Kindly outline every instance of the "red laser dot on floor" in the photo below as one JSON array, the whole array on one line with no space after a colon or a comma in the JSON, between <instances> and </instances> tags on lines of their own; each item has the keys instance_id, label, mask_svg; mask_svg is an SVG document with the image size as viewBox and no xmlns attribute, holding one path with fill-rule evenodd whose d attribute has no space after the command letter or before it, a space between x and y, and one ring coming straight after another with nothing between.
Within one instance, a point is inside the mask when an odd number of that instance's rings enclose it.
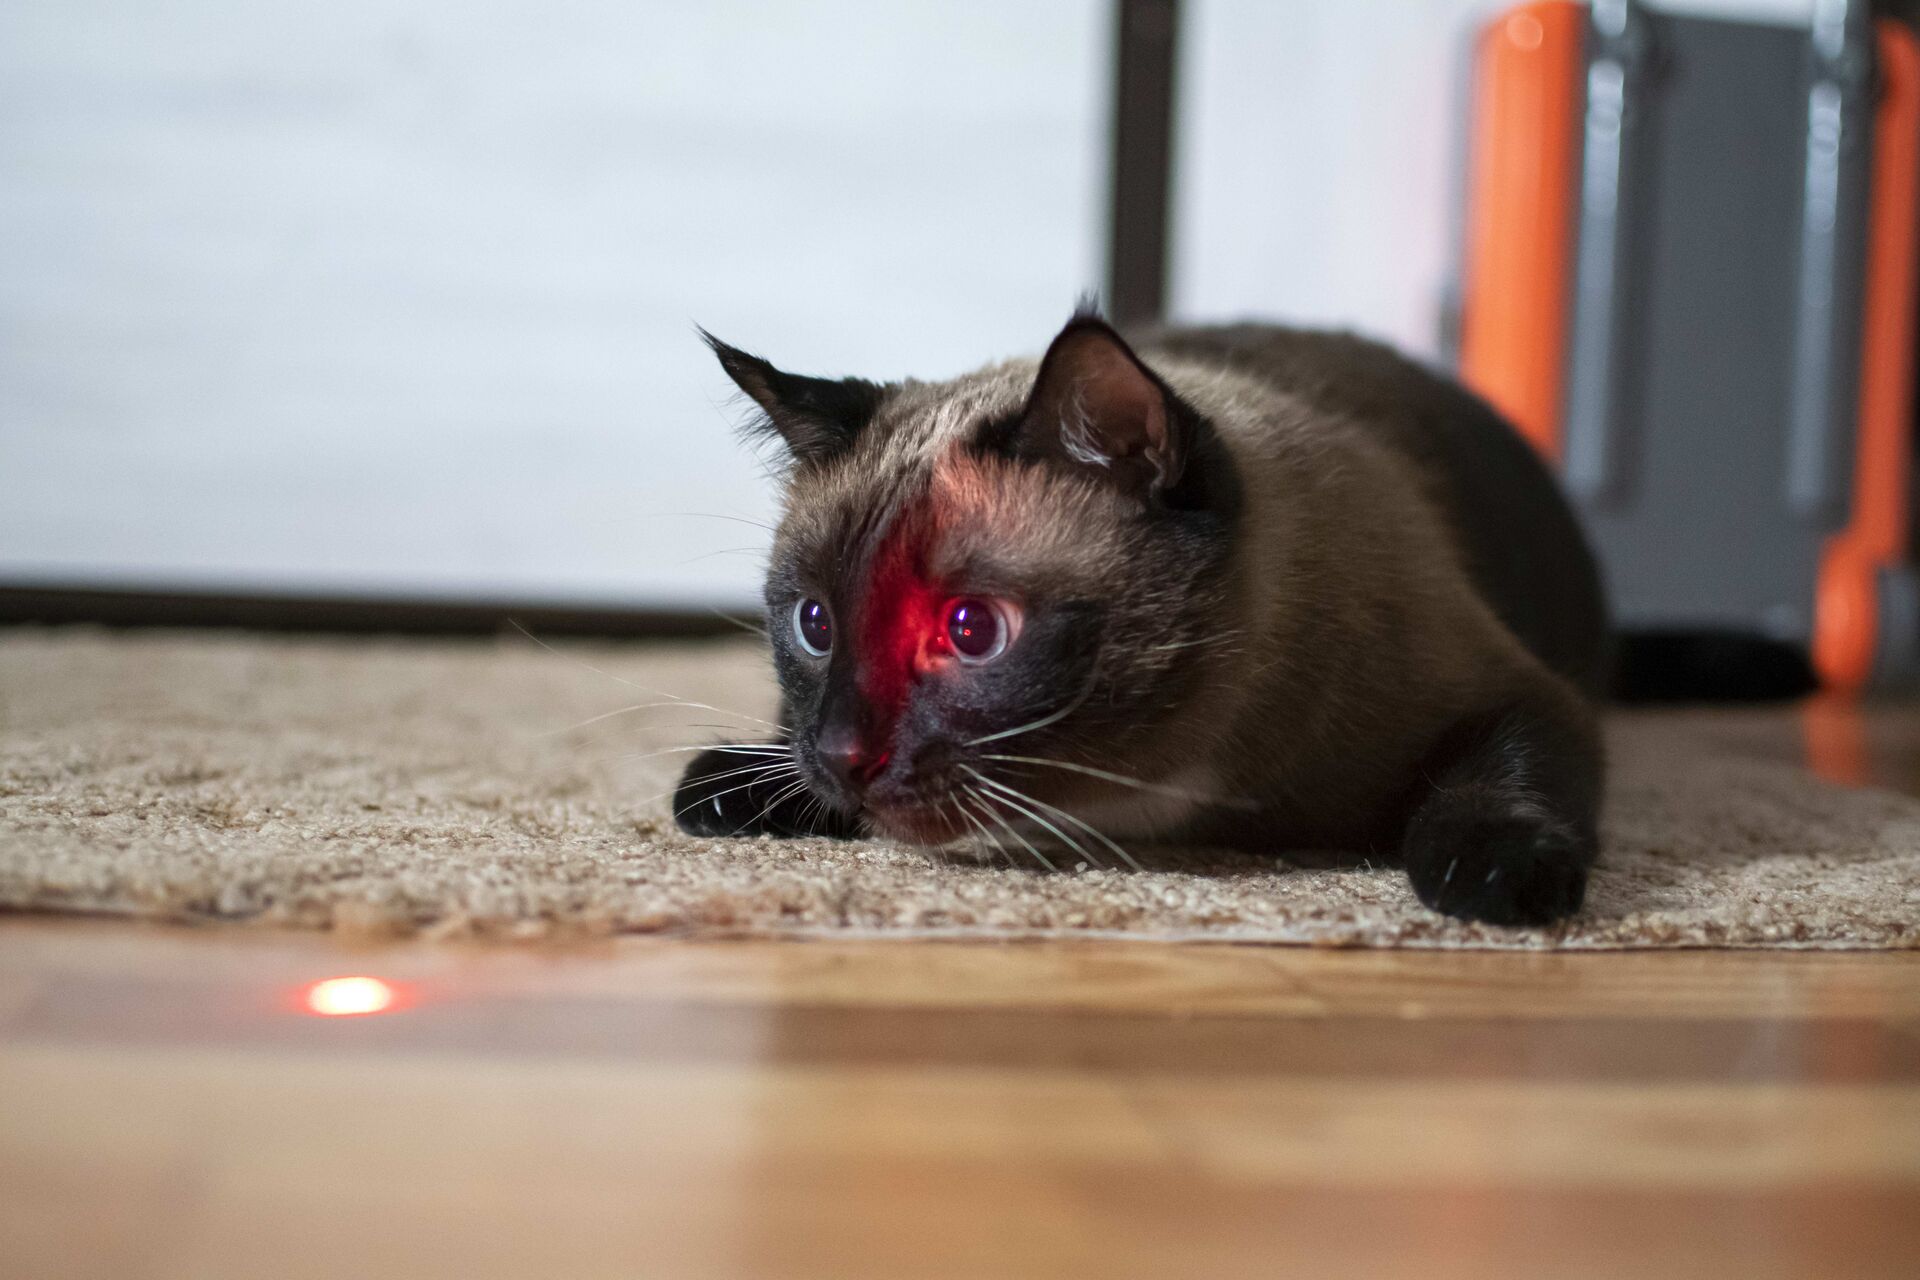
<instances>
[{"instance_id":1,"label":"red laser dot on floor","mask_svg":"<svg viewBox=\"0 0 1920 1280\"><path fill-rule=\"evenodd\" d=\"M332 1017L376 1014L392 1010L396 1002L396 992L392 986L379 978L367 976L343 976L315 982L306 988L303 999L306 1009L315 1015Z\"/></svg>"}]
</instances>

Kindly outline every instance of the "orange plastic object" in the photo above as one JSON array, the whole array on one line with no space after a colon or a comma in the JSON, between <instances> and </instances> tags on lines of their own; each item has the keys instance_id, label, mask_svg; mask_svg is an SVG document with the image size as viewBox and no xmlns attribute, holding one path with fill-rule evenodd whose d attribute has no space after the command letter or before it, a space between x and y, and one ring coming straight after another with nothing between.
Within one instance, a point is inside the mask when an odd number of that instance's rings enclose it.
<instances>
[{"instance_id":1,"label":"orange plastic object","mask_svg":"<svg viewBox=\"0 0 1920 1280\"><path fill-rule=\"evenodd\" d=\"M1510 10L1483 29L1477 41L1470 140L1469 201L1460 358L1461 379L1509 418L1545 457L1558 460L1565 343L1574 246L1580 115L1583 104L1585 7L1570 0L1543 0Z\"/></svg>"},{"instance_id":2,"label":"orange plastic object","mask_svg":"<svg viewBox=\"0 0 1920 1280\"><path fill-rule=\"evenodd\" d=\"M1878 643L1879 573L1906 560L1909 539L1908 508L1912 466L1914 327L1917 210L1920 206L1920 41L1905 25L1885 20L1877 26L1881 95L1875 118L1861 386L1853 510L1849 525L1830 539L1824 551L1818 589L1812 652L1814 668L1828 688L1858 692L1870 682Z\"/></svg>"}]
</instances>

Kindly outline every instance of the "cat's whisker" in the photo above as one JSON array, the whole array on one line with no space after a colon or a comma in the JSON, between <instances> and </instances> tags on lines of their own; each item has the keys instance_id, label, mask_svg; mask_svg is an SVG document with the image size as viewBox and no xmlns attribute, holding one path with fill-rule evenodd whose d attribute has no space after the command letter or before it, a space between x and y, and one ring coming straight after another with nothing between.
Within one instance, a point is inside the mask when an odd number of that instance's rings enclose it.
<instances>
[{"instance_id":1,"label":"cat's whisker","mask_svg":"<svg viewBox=\"0 0 1920 1280\"><path fill-rule=\"evenodd\" d=\"M1082 774L1143 791L1189 800L1214 806L1251 810L1257 807L1250 801L1235 797L1222 797L1146 781L1095 767L1046 758L984 752L982 758L996 761L1050 767Z\"/></svg>"},{"instance_id":2,"label":"cat's whisker","mask_svg":"<svg viewBox=\"0 0 1920 1280\"><path fill-rule=\"evenodd\" d=\"M964 783L958 783L952 792L955 813L960 815L979 837L979 845L984 852L992 852L1004 858L1006 851L993 841L993 837L979 819L973 817L973 810L968 809L968 798L972 798L973 789Z\"/></svg>"},{"instance_id":3,"label":"cat's whisker","mask_svg":"<svg viewBox=\"0 0 1920 1280\"><path fill-rule=\"evenodd\" d=\"M1021 845L1050 872L1057 872L1057 866L1043 854L1037 847L1018 832L992 805L985 805L985 812Z\"/></svg>"},{"instance_id":4,"label":"cat's whisker","mask_svg":"<svg viewBox=\"0 0 1920 1280\"><path fill-rule=\"evenodd\" d=\"M1146 651L1155 652L1169 652L1206 647L1237 638L1245 634L1244 629L1235 629L1209 636L1145 646Z\"/></svg>"},{"instance_id":5,"label":"cat's whisker","mask_svg":"<svg viewBox=\"0 0 1920 1280\"><path fill-rule=\"evenodd\" d=\"M987 828L957 797L955 807L956 811L978 835L982 849L1005 861L1009 868L1013 868L1015 864L1013 858L997 838ZM971 796L973 792L968 787L964 795Z\"/></svg>"},{"instance_id":6,"label":"cat's whisker","mask_svg":"<svg viewBox=\"0 0 1920 1280\"><path fill-rule=\"evenodd\" d=\"M982 774L980 779L998 794L991 794L990 798L1018 810L1044 827L1057 839L1080 856L1103 871L1107 867L1086 846L1058 827L1044 816L1027 807L1027 803L1050 811L1054 807L1037 800L1031 796L1000 784ZM1127 855L1127 861L1138 869L1140 864L1133 864L1133 858Z\"/></svg>"},{"instance_id":7,"label":"cat's whisker","mask_svg":"<svg viewBox=\"0 0 1920 1280\"><path fill-rule=\"evenodd\" d=\"M770 758L761 762L727 770L716 774L705 775L698 781L705 782L715 782L752 773L763 773L770 770L793 771L797 772L797 766L791 761L774 758Z\"/></svg>"},{"instance_id":8,"label":"cat's whisker","mask_svg":"<svg viewBox=\"0 0 1920 1280\"><path fill-rule=\"evenodd\" d=\"M741 713L727 712L720 708L706 706L679 699L640 703L602 713L563 728L541 733L540 738L563 736L611 719L641 711L674 708L709 710L725 714L739 714L744 719L752 719ZM739 725L691 725L685 727L715 728L725 731L739 731Z\"/></svg>"},{"instance_id":9,"label":"cat's whisker","mask_svg":"<svg viewBox=\"0 0 1920 1280\"><path fill-rule=\"evenodd\" d=\"M994 793L981 792L982 797L1004 807L1013 809L1044 828L1082 858L1097 866L1104 865L1085 846L1022 801L1028 801L1036 805L1040 804L1021 792L976 772L975 776ZM998 810L990 810L998 817ZM1008 826L1002 817L1002 826ZM1048 863L1049 869L1055 869Z\"/></svg>"},{"instance_id":10,"label":"cat's whisker","mask_svg":"<svg viewBox=\"0 0 1920 1280\"><path fill-rule=\"evenodd\" d=\"M672 810L675 817L702 802L786 777L786 772L770 766L767 773L749 779L738 786L728 790L701 796L681 809ZM639 803L635 808L648 808L676 794L681 787L677 783L675 786L654 794Z\"/></svg>"},{"instance_id":11,"label":"cat's whisker","mask_svg":"<svg viewBox=\"0 0 1920 1280\"><path fill-rule=\"evenodd\" d=\"M1050 714L1023 725L989 734L970 740L963 745L972 747L1021 735L1047 727L1064 719L1078 709L1089 698L1097 682L1098 662L1097 655L1085 684L1075 698L1065 706Z\"/></svg>"},{"instance_id":12,"label":"cat's whisker","mask_svg":"<svg viewBox=\"0 0 1920 1280\"><path fill-rule=\"evenodd\" d=\"M706 610L716 618L729 624L749 634L765 639L768 634L765 627L716 609L710 608Z\"/></svg>"},{"instance_id":13,"label":"cat's whisker","mask_svg":"<svg viewBox=\"0 0 1920 1280\"><path fill-rule=\"evenodd\" d=\"M696 806L740 791L744 791L776 778L788 777L779 764L766 766L765 770L745 782L718 792L704 793L692 800L688 804L672 811L676 818ZM797 777L797 769L793 772Z\"/></svg>"},{"instance_id":14,"label":"cat's whisker","mask_svg":"<svg viewBox=\"0 0 1920 1280\"><path fill-rule=\"evenodd\" d=\"M975 813L975 806L979 813L991 814L991 807L975 788L961 782L958 793L973 806L963 810L993 853L1005 862L1009 869L1017 869L1019 865L1001 839Z\"/></svg>"},{"instance_id":15,"label":"cat's whisker","mask_svg":"<svg viewBox=\"0 0 1920 1280\"><path fill-rule=\"evenodd\" d=\"M1015 792L1025 801L1049 812L1074 825L1100 841L1134 871L1145 870L1132 854L1111 837L1085 820L1062 807L1039 799L1023 792ZM1015 790L1005 784L977 774L983 781L1007 791Z\"/></svg>"},{"instance_id":16,"label":"cat's whisker","mask_svg":"<svg viewBox=\"0 0 1920 1280\"><path fill-rule=\"evenodd\" d=\"M811 826L816 822L824 820L827 815L827 802L825 797L816 793L801 812L801 822L803 826Z\"/></svg>"},{"instance_id":17,"label":"cat's whisker","mask_svg":"<svg viewBox=\"0 0 1920 1280\"><path fill-rule=\"evenodd\" d=\"M756 827L770 815L774 809L787 800L808 790L809 784L805 777L801 777L774 795L747 826Z\"/></svg>"},{"instance_id":18,"label":"cat's whisker","mask_svg":"<svg viewBox=\"0 0 1920 1280\"><path fill-rule=\"evenodd\" d=\"M964 821L966 816L959 802L957 790L951 793L936 807L936 811L944 815L950 807L956 819ZM963 844L971 847L974 843L970 836L962 833L957 833L945 843L950 846Z\"/></svg>"},{"instance_id":19,"label":"cat's whisker","mask_svg":"<svg viewBox=\"0 0 1920 1280\"><path fill-rule=\"evenodd\" d=\"M788 761L771 759L761 763L753 764L715 774L705 775L700 779L701 783L722 781L732 777L743 776L750 773L762 773L772 770L790 770L797 772L797 766Z\"/></svg>"},{"instance_id":20,"label":"cat's whisker","mask_svg":"<svg viewBox=\"0 0 1920 1280\"><path fill-rule=\"evenodd\" d=\"M938 857L950 866L956 851L964 846L970 846L971 842L963 834L955 833L935 846L930 846L930 852ZM941 816L943 820L952 820L947 810L951 807L956 815L959 811L955 798L951 795L934 807L934 812Z\"/></svg>"},{"instance_id":21,"label":"cat's whisker","mask_svg":"<svg viewBox=\"0 0 1920 1280\"><path fill-rule=\"evenodd\" d=\"M678 819L683 814L698 804L704 804L709 800L717 800L722 796L729 796L737 791L747 791L767 780L759 777L752 777L739 786L703 796L689 802L674 812L674 818ZM762 810L741 824L741 831L755 827L756 823L773 812L775 804L780 804L781 794L785 793L785 789L791 789L794 783L787 783L781 792L768 801ZM786 776L782 774L776 776L776 780Z\"/></svg>"},{"instance_id":22,"label":"cat's whisker","mask_svg":"<svg viewBox=\"0 0 1920 1280\"><path fill-rule=\"evenodd\" d=\"M768 554L764 547L740 547L719 549L691 557L675 562L676 567L684 567L722 556L729 555L750 555L763 558Z\"/></svg>"},{"instance_id":23,"label":"cat's whisker","mask_svg":"<svg viewBox=\"0 0 1920 1280\"><path fill-rule=\"evenodd\" d=\"M615 758L645 759L667 754L708 751L731 755L781 755L790 754L791 746L785 743L723 743L719 744L698 744L670 747L643 753L631 754Z\"/></svg>"},{"instance_id":24,"label":"cat's whisker","mask_svg":"<svg viewBox=\"0 0 1920 1280\"><path fill-rule=\"evenodd\" d=\"M790 748L784 744L700 744L669 747L647 752L617 754L591 758L580 763L587 765L605 764L622 761L637 761L653 759L666 755L710 751L743 756L769 756L789 754Z\"/></svg>"},{"instance_id":25,"label":"cat's whisker","mask_svg":"<svg viewBox=\"0 0 1920 1280\"><path fill-rule=\"evenodd\" d=\"M707 518L743 524L773 533L777 531L773 525L740 516L717 513L694 511L648 513L654 518Z\"/></svg>"},{"instance_id":26,"label":"cat's whisker","mask_svg":"<svg viewBox=\"0 0 1920 1280\"><path fill-rule=\"evenodd\" d=\"M753 776L734 787L729 787L724 791L716 791L698 796L680 808L673 811L676 818L686 810L706 800L717 800L722 796L729 796L737 791L745 791L768 781L774 777L785 777L786 773L776 763L753 770ZM649 804L656 804L671 794L676 794L680 789L680 785L675 785L658 794L654 794L642 802L640 806L649 806ZM708 781L707 778L700 781Z\"/></svg>"},{"instance_id":27,"label":"cat's whisker","mask_svg":"<svg viewBox=\"0 0 1920 1280\"><path fill-rule=\"evenodd\" d=\"M662 690L648 688L592 665L574 655L568 654L536 636L515 618L507 621L532 643L549 653L595 674L652 697L669 699L677 704L733 717L759 725L776 732L781 732L781 726L743 712L682 698Z\"/></svg>"}]
</instances>

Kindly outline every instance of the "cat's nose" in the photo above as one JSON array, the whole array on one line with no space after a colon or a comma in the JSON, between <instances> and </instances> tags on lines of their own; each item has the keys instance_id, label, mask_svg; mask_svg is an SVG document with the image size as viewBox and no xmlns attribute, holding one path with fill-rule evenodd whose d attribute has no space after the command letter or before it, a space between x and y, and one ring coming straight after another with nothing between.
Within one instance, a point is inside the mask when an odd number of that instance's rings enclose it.
<instances>
[{"instance_id":1,"label":"cat's nose","mask_svg":"<svg viewBox=\"0 0 1920 1280\"><path fill-rule=\"evenodd\" d=\"M886 765L889 753L874 750L851 728L831 727L822 731L815 744L815 753L822 766L851 791L862 791Z\"/></svg>"}]
</instances>

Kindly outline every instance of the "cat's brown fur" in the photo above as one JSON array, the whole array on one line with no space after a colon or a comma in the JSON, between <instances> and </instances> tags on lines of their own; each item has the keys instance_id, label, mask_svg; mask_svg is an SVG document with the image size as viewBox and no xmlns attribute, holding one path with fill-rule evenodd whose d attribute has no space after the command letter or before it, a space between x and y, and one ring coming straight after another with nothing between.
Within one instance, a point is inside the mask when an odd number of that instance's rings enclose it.
<instances>
[{"instance_id":1,"label":"cat's brown fur","mask_svg":"<svg viewBox=\"0 0 1920 1280\"><path fill-rule=\"evenodd\" d=\"M680 795L684 823L702 831L879 829L908 839L1066 837L1095 851L1150 840L1217 842L1305 859L1403 857L1420 895L1445 911L1501 921L1545 920L1576 908L1592 853L1601 761L1589 698L1605 662L1604 621L1594 564L1544 470L1482 402L1375 345L1340 336L1250 326L1141 335L1134 350L1096 320L1077 317L1042 361L1010 361L949 382L876 385L796 378L716 342L723 363L793 452L767 593L793 759L820 802L817 811L746 788L718 800L702 779L742 767L738 755L697 760ZM932 659L875 674L919 602L958 595L1017 599L1031 620L996 668L974 671ZM814 659L781 638L793 601L818 598L844 621L829 655ZM881 768L851 775L826 757L850 743Z\"/></svg>"}]
</instances>

